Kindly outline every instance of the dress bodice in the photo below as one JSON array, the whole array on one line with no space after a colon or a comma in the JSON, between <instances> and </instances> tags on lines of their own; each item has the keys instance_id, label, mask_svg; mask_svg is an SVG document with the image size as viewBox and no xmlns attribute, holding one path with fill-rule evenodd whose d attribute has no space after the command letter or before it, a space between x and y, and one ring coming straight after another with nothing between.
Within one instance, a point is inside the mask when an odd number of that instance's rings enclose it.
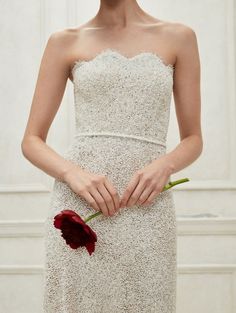
<instances>
[{"instance_id":1,"label":"dress bodice","mask_svg":"<svg viewBox=\"0 0 236 313\"><path fill-rule=\"evenodd\" d=\"M166 64L160 56L152 52L142 52L132 57L126 57L116 50L112 49L105 49L90 60L80 60L76 61L72 69L73 82L74 86L75 116L76 120L76 135L89 134L109 134L141 138L151 141L159 143L165 146L168 126L169 122L170 106L172 91L174 66L171 64Z\"/></svg>"}]
</instances>

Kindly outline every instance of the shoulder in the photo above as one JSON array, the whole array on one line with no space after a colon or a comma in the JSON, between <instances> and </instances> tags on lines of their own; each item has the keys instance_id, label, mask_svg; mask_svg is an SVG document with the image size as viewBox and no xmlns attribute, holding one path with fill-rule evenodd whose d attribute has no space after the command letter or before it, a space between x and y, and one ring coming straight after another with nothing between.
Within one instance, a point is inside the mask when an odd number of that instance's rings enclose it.
<instances>
[{"instance_id":1,"label":"shoulder","mask_svg":"<svg viewBox=\"0 0 236 313\"><path fill-rule=\"evenodd\" d=\"M61 47L61 48L65 47L65 48L72 44L77 40L80 33L80 28L67 28L65 29L59 30L55 32L51 33L48 39L48 44L52 46Z\"/></svg>"},{"instance_id":2,"label":"shoulder","mask_svg":"<svg viewBox=\"0 0 236 313\"><path fill-rule=\"evenodd\" d=\"M200 67L200 60L198 43L197 36L195 30L191 27L187 25L180 23L174 23L173 26L173 39L175 43L175 48L177 59L179 64L184 64L182 63L189 64L194 64L194 66L196 66Z\"/></svg>"},{"instance_id":3,"label":"shoulder","mask_svg":"<svg viewBox=\"0 0 236 313\"><path fill-rule=\"evenodd\" d=\"M195 30L191 27L187 25L179 23L175 23L175 35L180 45L184 46L189 45L196 44L197 42L197 36Z\"/></svg>"},{"instance_id":4,"label":"shoulder","mask_svg":"<svg viewBox=\"0 0 236 313\"><path fill-rule=\"evenodd\" d=\"M162 28L163 36L166 40L167 37L169 43L170 43L171 50L175 52L175 58L176 62L177 60L182 58L186 60L186 58L189 54L192 58L198 57L198 44L197 37L196 33L194 29L188 25L178 22L168 22L170 21L162 23ZM197 62L196 59L195 62Z\"/></svg>"},{"instance_id":5,"label":"shoulder","mask_svg":"<svg viewBox=\"0 0 236 313\"><path fill-rule=\"evenodd\" d=\"M196 34L195 30L191 27L189 25L178 22L165 21L161 21L159 24L162 32L169 36L174 42L179 43L189 43L193 41L196 41Z\"/></svg>"},{"instance_id":6,"label":"shoulder","mask_svg":"<svg viewBox=\"0 0 236 313\"><path fill-rule=\"evenodd\" d=\"M73 60L76 59L76 56L78 48L78 44L80 41L81 34L83 29L82 25L81 27L71 28L67 28L56 31L50 34L46 46L46 50L55 58L60 61L63 65L64 66L70 70L73 64Z\"/></svg>"},{"instance_id":7,"label":"shoulder","mask_svg":"<svg viewBox=\"0 0 236 313\"><path fill-rule=\"evenodd\" d=\"M193 28L188 25L178 22L168 22L165 27L166 31L169 35L172 42L176 48L176 51L184 49L187 49L194 46L197 47L197 37L196 32Z\"/></svg>"}]
</instances>

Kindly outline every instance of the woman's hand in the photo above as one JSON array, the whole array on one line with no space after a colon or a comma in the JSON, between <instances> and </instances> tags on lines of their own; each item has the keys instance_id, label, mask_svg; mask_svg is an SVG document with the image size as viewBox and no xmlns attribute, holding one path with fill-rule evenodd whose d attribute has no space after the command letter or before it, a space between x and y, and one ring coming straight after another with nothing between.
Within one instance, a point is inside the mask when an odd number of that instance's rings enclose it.
<instances>
[{"instance_id":1,"label":"woman's hand","mask_svg":"<svg viewBox=\"0 0 236 313\"><path fill-rule=\"evenodd\" d=\"M64 180L75 193L78 194L88 202L95 210L100 211L106 216L110 216L114 215L119 208L119 196L116 190L111 182L107 178L105 175L94 174L75 165L70 168L64 175Z\"/></svg>"},{"instance_id":2,"label":"woman's hand","mask_svg":"<svg viewBox=\"0 0 236 313\"><path fill-rule=\"evenodd\" d=\"M125 207L132 206L136 204L146 205L150 204L159 193L163 190L164 186L168 183L169 177L173 170L171 165L169 161L165 160L165 156L155 160L140 170L135 173L130 181L121 198L120 207Z\"/></svg>"}]
</instances>

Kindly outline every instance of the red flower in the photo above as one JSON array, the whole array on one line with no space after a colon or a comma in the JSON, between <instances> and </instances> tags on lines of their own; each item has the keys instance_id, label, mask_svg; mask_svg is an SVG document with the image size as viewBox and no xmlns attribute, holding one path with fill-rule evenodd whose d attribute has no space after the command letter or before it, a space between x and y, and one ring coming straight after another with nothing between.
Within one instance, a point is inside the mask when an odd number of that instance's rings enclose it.
<instances>
[{"instance_id":1,"label":"red flower","mask_svg":"<svg viewBox=\"0 0 236 313\"><path fill-rule=\"evenodd\" d=\"M79 247L85 246L90 255L94 252L95 248L95 243L97 240L97 236L95 232L91 229L77 213L71 210L64 210L57 214L54 218L54 226L62 231L62 236L66 241L66 242L71 248L76 249Z\"/></svg>"}]
</instances>

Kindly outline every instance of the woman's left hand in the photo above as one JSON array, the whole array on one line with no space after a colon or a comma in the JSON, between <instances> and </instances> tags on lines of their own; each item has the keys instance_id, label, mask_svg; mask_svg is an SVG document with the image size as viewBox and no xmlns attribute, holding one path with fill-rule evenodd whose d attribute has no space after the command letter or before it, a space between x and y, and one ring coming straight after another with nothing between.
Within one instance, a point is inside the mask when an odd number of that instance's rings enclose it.
<instances>
[{"instance_id":1,"label":"woman's left hand","mask_svg":"<svg viewBox=\"0 0 236 313\"><path fill-rule=\"evenodd\" d=\"M151 203L158 194L162 191L164 187L168 182L169 178L173 171L173 169L169 161L166 160L164 156L160 158L156 159L134 174L123 194L120 200L120 207L127 207L132 206L136 204L143 205L147 205Z\"/></svg>"}]
</instances>

